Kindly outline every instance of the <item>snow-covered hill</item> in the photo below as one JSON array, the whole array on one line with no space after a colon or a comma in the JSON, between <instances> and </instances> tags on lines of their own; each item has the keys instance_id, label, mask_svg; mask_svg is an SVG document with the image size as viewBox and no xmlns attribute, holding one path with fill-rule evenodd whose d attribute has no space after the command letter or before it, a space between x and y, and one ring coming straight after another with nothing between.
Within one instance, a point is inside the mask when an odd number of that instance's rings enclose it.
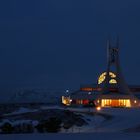
<instances>
[{"instance_id":1,"label":"snow-covered hill","mask_svg":"<svg viewBox=\"0 0 140 140\"><path fill-rule=\"evenodd\" d=\"M47 90L37 89L33 90L27 89L22 89L17 91L14 92L14 94L13 92L11 96L7 98L8 99L4 101L10 103L47 103L56 104L61 102L61 96L64 95L64 91L59 91L61 92L57 91Z\"/></svg>"}]
</instances>

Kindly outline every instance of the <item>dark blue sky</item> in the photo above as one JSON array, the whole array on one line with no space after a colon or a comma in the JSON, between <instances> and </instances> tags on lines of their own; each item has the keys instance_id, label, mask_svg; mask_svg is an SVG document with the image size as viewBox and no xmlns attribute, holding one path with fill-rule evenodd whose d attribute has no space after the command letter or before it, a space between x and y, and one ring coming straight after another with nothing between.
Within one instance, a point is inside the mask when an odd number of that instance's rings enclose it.
<instances>
[{"instance_id":1,"label":"dark blue sky","mask_svg":"<svg viewBox=\"0 0 140 140\"><path fill-rule=\"evenodd\" d=\"M120 35L121 51L121 64L123 72L128 83L133 84L140 84L140 29L140 0L71 0L4 0L0 2L0 88L19 88L26 87L63 89L67 88L74 89L78 88L80 84L89 83L95 83L99 74L106 69L106 41L110 35L114 41L117 35Z\"/></svg>"}]
</instances>

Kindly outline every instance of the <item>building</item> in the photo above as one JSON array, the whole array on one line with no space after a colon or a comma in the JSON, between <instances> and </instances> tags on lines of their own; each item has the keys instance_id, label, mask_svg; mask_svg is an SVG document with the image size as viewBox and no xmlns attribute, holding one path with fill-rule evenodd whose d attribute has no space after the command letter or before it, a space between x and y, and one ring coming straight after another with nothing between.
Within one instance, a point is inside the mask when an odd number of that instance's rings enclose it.
<instances>
[{"instance_id":1,"label":"building","mask_svg":"<svg viewBox=\"0 0 140 140\"><path fill-rule=\"evenodd\" d=\"M62 96L62 103L66 105L90 105L102 107L138 107L140 104L139 99L132 93L137 92L139 92L140 90L140 86L128 86L125 81L121 71L120 63L119 58L119 42L118 39L115 48L114 46L113 48L109 40L107 43L107 68L105 72L104 72L99 76L97 84L91 85L81 86L80 90L70 94L69 96ZM115 70L113 71L111 70L112 68L113 66Z\"/></svg>"}]
</instances>

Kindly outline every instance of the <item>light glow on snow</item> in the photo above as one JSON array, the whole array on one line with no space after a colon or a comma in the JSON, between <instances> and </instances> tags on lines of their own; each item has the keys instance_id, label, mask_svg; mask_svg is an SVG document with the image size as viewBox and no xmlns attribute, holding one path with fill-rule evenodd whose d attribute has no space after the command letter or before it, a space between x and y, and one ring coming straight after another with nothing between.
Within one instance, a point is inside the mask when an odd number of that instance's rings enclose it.
<instances>
[{"instance_id":1,"label":"light glow on snow","mask_svg":"<svg viewBox=\"0 0 140 140\"><path fill-rule=\"evenodd\" d=\"M95 110L100 111L101 109L101 107L99 106L95 108L97 109Z\"/></svg>"}]
</instances>

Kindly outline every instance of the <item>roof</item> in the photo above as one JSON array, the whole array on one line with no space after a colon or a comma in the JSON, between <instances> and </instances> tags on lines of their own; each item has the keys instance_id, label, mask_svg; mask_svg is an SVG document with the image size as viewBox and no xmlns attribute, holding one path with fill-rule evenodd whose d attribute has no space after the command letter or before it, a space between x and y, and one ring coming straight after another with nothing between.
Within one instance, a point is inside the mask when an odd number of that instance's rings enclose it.
<instances>
[{"instance_id":1,"label":"roof","mask_svg":"<svg viewBox=\"0 0 140 140\"><path fill-rule=\"evenodd\" d=\"M134 99L135 97L130 95L118 94L105 94L107 95L103 94L98 97L101 99Z\"/></svg>"},{"instance_id":2,"label":"roof","mask_svg":"<svg viewBox=\"0 0 140 140\"><path fill-rule=\"evenodd\" d=\"M89 92L79 92L70 96L72 100L73 99L80 99L78 100L82 99L80 100L89 99L90 100L91 98L91 100L95 99L99 96L99 92L98 94L96 93L91 92L89 95Z\"/></svg>"}]
</instances>

